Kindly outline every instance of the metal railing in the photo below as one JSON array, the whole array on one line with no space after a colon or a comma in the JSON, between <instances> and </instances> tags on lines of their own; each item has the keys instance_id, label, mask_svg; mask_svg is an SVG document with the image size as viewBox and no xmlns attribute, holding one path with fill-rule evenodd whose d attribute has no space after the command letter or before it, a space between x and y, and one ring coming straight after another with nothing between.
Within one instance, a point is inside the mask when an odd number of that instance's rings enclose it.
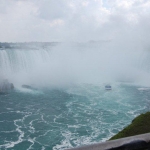
<instances>
[{"instance_id":1,"label":"metal railing","mask_svg":"<svg viewBox=\"0 0 150 150\"><path fill-rule=\"evenodd\" d=\"M108 141L101 143L93 144L88 146L84 146L75 148L67 149L68 150L150 150L150 133L146 133L148 134L144 134L128 137L115 140Z\"/></svg>"}]
</instances>

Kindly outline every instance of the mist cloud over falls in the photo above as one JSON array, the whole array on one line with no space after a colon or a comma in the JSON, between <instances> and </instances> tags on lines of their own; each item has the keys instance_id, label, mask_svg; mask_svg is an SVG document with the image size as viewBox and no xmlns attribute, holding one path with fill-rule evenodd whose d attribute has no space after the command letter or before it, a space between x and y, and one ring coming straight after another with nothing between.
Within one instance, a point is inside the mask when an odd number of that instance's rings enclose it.
<instances>
[{"instance_id":1,"label":"mist cloud over falls","mask_svg":"<svg viewBox=\"0 0 150 150\"><path fill-rule=\"evenodd\" d=\"M48 85L62 85L80 82L102 82L119 81L136 82L148 85L149 73L150 68L149 66L150 32L149 28L150 24L150 4L149 0L85 0L74 0L26 0L0 0L0 34L1 32L0 41L5 42L24 42L37 41L41 42L46 41L60 41L63 43L75 43L73 44L62 44L51 49L37 48L39 50L13 49L13 51L5 50L0 50L1 76L8 78L14 82L31 84Z\"/></svg>"},{"instance_id":2,"label":"mist cloud over falls","mask_svg":"<svg viewBox=\"0 0 150 150\"><path fill-rule=\"evenodd\" d=\"M78 43L62 43L52 47L43 49L43 47L37 46L37 49L6 49L0 50L0 61L1 79L6 78L10 81L17 85L27 84L42 87L62 87L67 86L71 84L82 83L99 83L124 82L128 82L140 84L149 86L150 84L148 81L150 68L149 67L149 51L144 50L140 47L135 49L135 45L127 45L123 48L119 47L119 44L115 43L111 41L102 41L100 42Z\"/></svg>"}]
</instances>

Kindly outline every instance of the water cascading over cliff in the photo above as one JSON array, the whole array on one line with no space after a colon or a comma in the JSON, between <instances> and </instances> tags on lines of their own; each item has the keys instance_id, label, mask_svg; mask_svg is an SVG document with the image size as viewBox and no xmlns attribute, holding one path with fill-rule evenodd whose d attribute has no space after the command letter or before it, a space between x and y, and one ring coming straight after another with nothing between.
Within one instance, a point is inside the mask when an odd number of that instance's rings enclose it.
<instances>
[{"instance_id":1,"label":"water cascading over cliff","mask_svg":"<svg viewBox=\"0 0 150 150\"><path fill-rule=\"evenodd\" d=\"M136 82L144 84L149 84L146 79L149 75L150 66L149 63L149 51L124 49L116 49L109 46L109 43L101 44L92 44L80 44L68 45L62 44L55 46L44 48L40 46L36 46L36 48L4 48L0 50L0 79L7 79L17 85L26 84L32 84L40 86L63 86L71 83L82 82L111 82L113 81Z\"/></svg>"}]
</instances>

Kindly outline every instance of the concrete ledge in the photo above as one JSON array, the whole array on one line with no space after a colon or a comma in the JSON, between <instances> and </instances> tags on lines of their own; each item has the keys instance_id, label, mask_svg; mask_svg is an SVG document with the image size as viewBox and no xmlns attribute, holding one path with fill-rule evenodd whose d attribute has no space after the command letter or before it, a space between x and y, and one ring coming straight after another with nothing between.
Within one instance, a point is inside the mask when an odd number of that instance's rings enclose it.
<instances>
[{"instance_id":1,"label":"concrete ledge","mask_svg":"<svg viewBox=\"0 0 150 150\"><path fill-rule=\"evenodd\" d=\"M66 149L69 150L144 150L142 149L146 150L150 150L150 133L146 133L148 134L143 134L135 136L128 137L115 140L105 142L101 143L93 144L88 146L84 146L76 148Z\"/></svg>"}]
</instances>

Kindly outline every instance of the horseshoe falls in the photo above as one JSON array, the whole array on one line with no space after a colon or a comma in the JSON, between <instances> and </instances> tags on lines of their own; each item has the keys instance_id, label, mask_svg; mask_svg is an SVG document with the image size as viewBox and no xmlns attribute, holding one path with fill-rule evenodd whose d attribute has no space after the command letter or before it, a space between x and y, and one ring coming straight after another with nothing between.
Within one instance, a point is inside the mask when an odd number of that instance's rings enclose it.
<instances>
[{"instance_id":1,"label":"horseshoe falls","mask_svg":"<svg viewBox=\"0 0 150 150\"><path fill-rule=\"evenodd\" d=\"M0 149L29 150L33 149L50 150L59 150L105 141L128 125L136 116L150 110L150 50L139 46L126 45L123 49L109 41L104 41L99 43L24 43L9 43L8 47L3 46L0 50L0 81L7 80L14 85L14 89L4 93L0 93ZM107 84L111 85L112 90L104 90Z\"/></svg>"}]
</instances>

